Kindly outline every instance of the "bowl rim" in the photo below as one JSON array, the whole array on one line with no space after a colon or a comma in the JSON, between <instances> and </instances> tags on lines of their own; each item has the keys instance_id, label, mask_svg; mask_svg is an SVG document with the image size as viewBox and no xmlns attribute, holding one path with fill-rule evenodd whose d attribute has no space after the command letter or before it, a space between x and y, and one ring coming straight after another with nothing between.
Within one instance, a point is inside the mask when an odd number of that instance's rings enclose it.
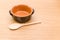
<instances>
[{"instance_id":1,"label":"bowl rim","mask_svg":"<svg viewBox=\"0 0 60 40\"><path fill-rule=\"evenodd\" d=\"M11 14L17 17L25 17L29 16L33 14L32 11L33 13L33 9L29 6L24 4L20 4L20 5L16 5L10 10ZM30 14L26 16L16 16L12 11L13 8L18 6L22 6L21 5L24 6L26 6L30 8L31 10Z\"/></svg>"}]
</instances>

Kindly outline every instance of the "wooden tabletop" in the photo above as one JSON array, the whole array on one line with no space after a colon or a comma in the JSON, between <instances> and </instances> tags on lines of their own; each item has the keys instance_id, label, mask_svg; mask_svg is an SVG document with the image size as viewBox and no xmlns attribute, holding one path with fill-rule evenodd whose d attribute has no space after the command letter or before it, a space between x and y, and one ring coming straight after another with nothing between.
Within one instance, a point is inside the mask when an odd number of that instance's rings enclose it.
<instances>
[{"instance_id":1,"label":"wooden tabletop","mask_svg":"<svg viewBox=\"0 0 60 40\"><path fill-rule=\"evenodd\" d=\"M0 40L60 40L60 0L0 0ZM21 27L20 29L16 30L9 30L8 27L10 24L16 23L18 22L14 21L12 17L10 16L9 11L13 6L18 5L20 4L24 4L27 5L31 7L35 10L34 14L32 16L31 20L28 22L26 23L36 22L37 21L41 21L41 23L39 24L27 26Z\"/></svg>"}]
</instances>

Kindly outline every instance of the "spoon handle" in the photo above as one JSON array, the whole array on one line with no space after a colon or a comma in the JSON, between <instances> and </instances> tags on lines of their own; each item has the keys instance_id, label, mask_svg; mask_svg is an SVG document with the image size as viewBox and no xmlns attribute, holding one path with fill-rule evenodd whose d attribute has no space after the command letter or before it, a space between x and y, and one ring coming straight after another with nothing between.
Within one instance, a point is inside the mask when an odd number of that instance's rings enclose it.
<instances>
[{"instance_id":1,"label":"spoon handle","mask_svg":"<svg viewBox=\"0 0 60 40\"><path fill-rule=\"evenodd\" d=\"M33 23L24 24L24 26L26 26L33 25L41 23L42 22L31 22Z\"/></svg>"}]
</instances>

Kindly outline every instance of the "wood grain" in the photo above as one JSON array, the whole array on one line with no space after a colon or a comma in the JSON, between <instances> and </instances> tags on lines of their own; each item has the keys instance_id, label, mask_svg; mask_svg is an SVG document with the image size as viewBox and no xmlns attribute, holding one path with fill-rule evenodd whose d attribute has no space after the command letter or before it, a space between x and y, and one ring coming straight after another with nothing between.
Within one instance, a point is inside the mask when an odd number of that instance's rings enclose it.
<instances>
[{"instance_id":1,"label":"wood grain","mask_svg":"<svg viewBox=\"0 0 60 40\"><path fill-rule=\"evenodd\" d=\"M0 0L0 40L60 40L60 0ZM33 15L31 20L28 22L26 23L29 23L37 21L41 21L41 24L33 25L29 26L25 26L17 30L9 30L8 27L10 24L15 23L16 23L9 14L9 10L15 5L19 5L17 4L25 4L31 6L33 8L34 8L35 11Z\"/></svg>"}]
</instances>

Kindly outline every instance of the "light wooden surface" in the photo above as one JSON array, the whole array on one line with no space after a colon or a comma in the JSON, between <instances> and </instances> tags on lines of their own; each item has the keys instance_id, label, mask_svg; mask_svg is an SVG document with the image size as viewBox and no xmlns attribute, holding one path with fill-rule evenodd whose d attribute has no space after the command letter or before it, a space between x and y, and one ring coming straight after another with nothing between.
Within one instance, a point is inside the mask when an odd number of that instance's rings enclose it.
<instances>
[{"instance_id":1,"label":"light wooden surface","mask_svg":"<svg viewBox=\"0 0 60 40\"><path fill-rule=\"evenodd\" d=\"M60 40L60 0L0 0L0 40ZM9 14L9 10L15 5L19 5L17 4L25 4L30 6L35 9L35 13L33 14L32 19L28 22L26 23L29 23L37 21L41 21L41 24L33 25L29 26L25 26L17 30L9 30L8 27L10 24L15 23L16 23Z\"/></svg>"}]
</instances>

